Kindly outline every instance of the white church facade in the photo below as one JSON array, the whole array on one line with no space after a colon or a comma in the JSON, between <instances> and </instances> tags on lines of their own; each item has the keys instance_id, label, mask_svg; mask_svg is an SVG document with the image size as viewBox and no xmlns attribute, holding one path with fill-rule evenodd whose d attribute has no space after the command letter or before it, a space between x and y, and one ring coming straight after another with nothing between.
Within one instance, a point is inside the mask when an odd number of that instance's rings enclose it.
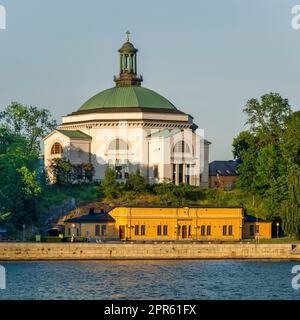
<instances>
[{"instance_id":1,"label":"white church facade","mask_svg":"<svg viewBox=\"0 0 300 320\"><path fill-rule=\"evenodd\" d=\"M205 140L191 116L179 110L168 100L154 91L141 86L143 79L137 73L137 50L129 40L129 35L127 40L119 51L120 55L120 74L114 77L115 87L103 91L94 96L85 103L76 111L62 118L62 123L44 139L44 147L45 167L47 171L54 158L62 157L74 164L87 163L92 163L95 170L94 180L102 180L108 167L115 171L117 181L126 181L129 174L138 170L151 184L166 182L179 184L183 183L197 186L208 187L209 142Z\"/></svg>"}]
</instances>

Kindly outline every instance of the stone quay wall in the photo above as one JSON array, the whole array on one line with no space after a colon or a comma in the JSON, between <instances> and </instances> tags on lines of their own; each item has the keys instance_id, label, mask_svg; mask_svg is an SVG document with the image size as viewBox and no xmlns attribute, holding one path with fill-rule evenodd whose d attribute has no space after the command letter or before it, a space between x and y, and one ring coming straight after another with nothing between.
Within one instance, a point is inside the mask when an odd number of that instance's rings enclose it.
<instances>
[{"instance_id":1,"label":"stone quay wall","mask_svg":"<svg viewBox=\"0 0 300 320\"><path fill-rule=\"evenodd\" d=\"M0 261L28 261L51 260L135 260L143 259L145 260L160 259L300 259L300 245L292 244L257 244L247 243L225 244L205 244L197 243L148 243L144 244L136 243L0 243Z\"/></svg>"}]
</instances>

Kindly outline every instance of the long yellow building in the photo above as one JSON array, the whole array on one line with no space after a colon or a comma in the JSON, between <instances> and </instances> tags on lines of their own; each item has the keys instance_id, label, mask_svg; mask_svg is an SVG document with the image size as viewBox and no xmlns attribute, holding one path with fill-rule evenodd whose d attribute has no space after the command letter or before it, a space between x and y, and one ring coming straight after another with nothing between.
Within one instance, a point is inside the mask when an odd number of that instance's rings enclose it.
<instances>
[{"instance_id":1,"label":"long yellow building","mask_svg":"<svg viewBox=\"0 0 300 320\"><path fill-rule=\"evenodd\" d=\"M92 240L155 240L159 241L182 240L204 240L208 241L219 240L240 240L244 238L271 238L271 222L264 221L249 217L244 215L244 211L242 207L232 207L194 206L186 207L174 206L170 207L156 206L124 206L114 208L107 213L85 215L65 221L65 237L74 239L82 238Z\"/></svg>"}]
</instances>

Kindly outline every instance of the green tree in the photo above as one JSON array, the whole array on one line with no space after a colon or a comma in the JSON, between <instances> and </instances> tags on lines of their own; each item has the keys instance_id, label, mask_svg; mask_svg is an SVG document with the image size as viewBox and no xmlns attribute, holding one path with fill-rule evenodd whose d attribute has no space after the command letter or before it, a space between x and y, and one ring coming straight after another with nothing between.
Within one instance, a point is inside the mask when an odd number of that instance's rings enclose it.
<instances>
[{"instance_id":1,"label":"green tree","mask_svg":"<svg viewBox=\"0 0 300 320\"><path fill-rule=\"evenodd\" d=\"M0 131L0 188L0 206L2 212L10 212L11 214L7 220L13 223L16 227L20 229L23 223L30 224L37 220L36 206L41 190L40 182L37 177L39 169L38 155L37 151L31 151L28 147L28 141L23 137L17 134L11 132L6 128L1 128Z\"/></svg>"},{"instance_id":2,"label":"green tree","mask_svg":"<svg viewBox=\"0 0 300 320\"><path fill-rule=\"evenodd\" d=\"M290 236L298 238L300 237L300 167L296 165L290 168L288 179L288 199L284 204L286 209L285 212L283 222L284 231Z\"/></svg>"},{"instance_id":3,"label":"green tree","mask_svg":"<svg viewBox=\"0 0 300 320\"><path fill-rule=\"evenodd\" d=\"M0 112L0 124L7 126L12 133L23 135L27 140L29 149L32 150L36 147L39 151L39 147L40 139L42 138L54 129L57 125L56 121L52 119L50 112L46 109L39 109L33 106L25 106L21 104L16 102L12 102L9 106L6 107L4 111Z\"/></svg>"},{"instance_id":4,"label":"green tree","mask_svg":"<svg viewBox=\"0 0 300 320\"><path fill-rule=\"evenodd\" d=\"M117 198L119 195L119 187L117 182L116 181L116 173L112 169L108 168L107 169L105 172L105 176L102 182L101 181L101 186L104 194L106 198L111 199Z\"/></svg>"},{"instance_id":5,"label":"green tree","mask_svg":"<svg viewBox=\"0 0 300 320\"><path fill-rule=\"evenodd\" d=\"M142 176L141 175L139 170L137 170L136 173L130 173L127 180L126 185L127 190L132 191L137 194L141 194L145 192L147 187L147 183L146 179Z\"/></svg>"},{"instance_id":6,"label":"green tree","mask_svg":"<svg viewBox=\"0 0 300 320\"><path fill-rule=\"evenodd\" d=\"M49 164L49 169L53 179L54 184L58 186L64 186L72 184L74 178L73 171L73 167L70 161L62 158L54 158L53 160L52 158L50 165Z\"/></svg>"},{"instance_id":7,"label":"green tree","mask_svg":"<svg viewBox=\"0 0 300 320\"><path fill-rule=\"evenodd\" d=\"M287 197L287 183L288 163L282 148L283 143L288 121L292 112L288 100L283 98L278 93L270 93L262 96L260 100L256 99L250 99L243 110L247 117L247 124L250 130L241 132L233 141L233 153L235 158L242 163L238 166L239 175L237 187L250 193L254 195L259 195L266 199L272 214L281 214L281 204ZM289 135L294 136L294 126Z\"/></svg>"},{"instance_id":8,"label":"green tree","mask_svg":"<svg viewBox=\"0 0 300 320\"><path fill-rule=\"evenodd\" d=\"M260 100L256 99L249 99L243 111L247 116L247 120L246 124L250 125L250 132L255 134L255 136L259 137L259 142L263 145L274 142L278 141L281 135L284 124L286 120L291 113L291 108L287 99L282 98L278 93L270 93L262 96Z\"/></svg>"},{"instance_id":9,"label":"green tree","mask_svg":"<svg viewBox=\"0 0 300 320\"><path fill-rule=\"evenodd\" d=\"M284 158L290 163L288 164L294 164L294 163L300 166L300 111L296 111L291 114L287 119L285 124L285 128L281 144L282 149Z\"/></svg>"}]
</instances>

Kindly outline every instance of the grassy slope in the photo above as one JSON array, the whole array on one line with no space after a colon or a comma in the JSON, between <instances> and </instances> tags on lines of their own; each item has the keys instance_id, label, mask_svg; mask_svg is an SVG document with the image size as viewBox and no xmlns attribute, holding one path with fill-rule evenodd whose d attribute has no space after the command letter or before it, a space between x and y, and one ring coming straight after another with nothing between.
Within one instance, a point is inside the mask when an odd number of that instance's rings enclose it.
<instances>
[{"instance_id":1,"label":"grassy slope","mask_svg":"<svg viewBox=\"0 0 300 320\"><path fill-rule=\"evenodd\" d=\"M92 184L87 184L85 185L79 185L60 187L52 186L48 186L43 192L42 198L39 204L39 209L42 210L48 209L52 207L56 207L62 205L66 201L75 198L77 202L83 202L81 203L95 201L99 199L101 195L99 186Z\"/></svg>"},{"instance_id":2,"label":"grassy slope","mask_svg":"<svg viewBox=\"0 0 300 320\"><path fill-rule=\"evenodd\" d=\"M104 198L99 185L92 184L90 185L77 185L65 187L48 186L44 192L39 207L40 213L52 207L56 207L62 205L67 200L73 199L74 197L79 205L97 201L112 205L120 205L125 204L129 205L142 204L167 204L165 199L161 195L157 195L149 191L143 194L138 195L132 192L128 191L116 199L108 199ZM175 198L177 203L171 202L174 204L187 205L211 205L228 206L233 205L242 206L247 209L247 212L262 218L270 218L271 214L266 208L265 202L257 197L253 198L254 197L239 190L235 190L227 191L211 189L206 190L202 189L198 189L198 190L192 199L182 198L184 199Z\"/></svg>"}]
</instances>

